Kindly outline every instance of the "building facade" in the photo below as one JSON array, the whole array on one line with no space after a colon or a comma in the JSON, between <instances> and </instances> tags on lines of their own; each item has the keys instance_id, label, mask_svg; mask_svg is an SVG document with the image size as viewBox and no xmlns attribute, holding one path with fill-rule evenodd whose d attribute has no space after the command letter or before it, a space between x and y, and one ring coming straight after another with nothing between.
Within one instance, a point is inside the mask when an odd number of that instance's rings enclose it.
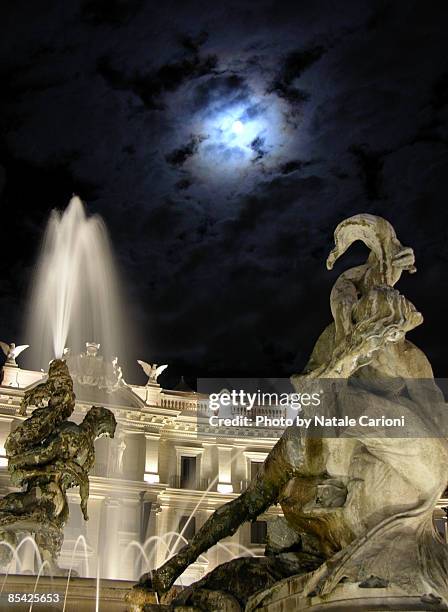
<instances>
[{"instance_id":1,"label":"building facade","mask_svg":"<svg viewBox=\"0 0 448 612\"><path fill-rule=\"evenodd\" d=\"M190 538L216 509L242 492L255 474L283 430L243 427L210 427L206 398L192 391L162 389L155 380L142 387L121 382L118 389L102 398L92 381L75 386L77 401L72 420L80 422L92 404L100 403L114 412L117 423L116 438L96 440L96 464L90 479L89 519L86 523L82 517L77 489L69 491L70 517L65 530L65 540L60 559L60 566L73 569L81 576L135 580L143 573L159 565ZM279 507L271 507L257 522L243 525L231 538L227 538L199 558L181 577L180 583L186 585L198 579L219 564L241 555L259 555L263 553L267 521L282 513ZM14 490L10 485L4 446L8 434L23 417L18 416L18 409L25 391L43 380L44 373L21 369L14 365L6 365L0 392L0 495ZM32 543L26 542L19 551L20 563L13 561L9 571L35 572L36 568ZM435 525L443 539L447 540L446 517L443 507L448 505L448 499L441 499L435 513Z\"/></svg>"},{"instance_id":2,"label":"building facade","mask_svg":"<svg viewBox=\"0 0 448 612\"><path fill-rule=\"evenodd\" d=\"M117 421L115 439L101 438L95 442L96 462L90 478L89 521L84 521L80 509L77 489L69 490L70 517L65 529L65 538L60 560L61 567L72 568L81 576L96 576L98 571L101 577L135 580L150 568L157 567L192 536L218 507L236 497L253 477L282 432L278 430L244 427L214 428L210 426L208 409L204 397L192 391L163 389L154 381L145 386L122 383L116 392L100 397L93 385L75 385L77 401L71 420L79 423L93 404L102 405L112 410ZM230 538L224 540L201 557L182 576L181 583L185 585L199 578L219 564L241 555L258 555L263 553L267 520L281 513L280 509L274 506L254 524L245 524ZM4 446L7 435L24 418L17 414L24 392L45 378L43 373L6 365L0 392L0 492L2 496L15 489L10 485ZM21 571L35 571L34 553L29 541L20 548ZM13 563L10 572L19 571L19 567Z\"/></svg>"}]
</instances>

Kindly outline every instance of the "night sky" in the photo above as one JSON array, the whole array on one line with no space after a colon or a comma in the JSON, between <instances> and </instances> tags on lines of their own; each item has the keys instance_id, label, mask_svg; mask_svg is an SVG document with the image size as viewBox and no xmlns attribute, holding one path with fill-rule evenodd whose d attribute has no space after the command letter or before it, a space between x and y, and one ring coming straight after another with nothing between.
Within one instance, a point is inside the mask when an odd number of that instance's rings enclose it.
<instances>
[{"instance_id":1,"label":"night sky","mask_svg":"<svg viewBox=\"0 0 448 612\"><path fill-rule=\"evenodd\" d=\"M141 0L36 1L10 0L0 4L0 204L2 239L0 266L0 340L25 342L23 314L33 268L50 210L65 207L73 191L85 201L89 213L101 213L109 229L127 301L126 317L133 327L127 352L135 359L171 364L160 382L175 385L178 376L287 376L302 368L317 336L331 319L328 301L332 283L343 270L364 260L368 250L356 247L329 273L325 267L334 228L343 218L362 211L380 215L392 222L402 243L415 248L418 273L402 280L399 287L425 315L425 324L409 336L429 355L437 375L447 376L448 238L448 6L447 2L299 1L145 2ZM124 364L125 377L134 383L147 380L134 363Z\"/></svg>"}]
</instances>

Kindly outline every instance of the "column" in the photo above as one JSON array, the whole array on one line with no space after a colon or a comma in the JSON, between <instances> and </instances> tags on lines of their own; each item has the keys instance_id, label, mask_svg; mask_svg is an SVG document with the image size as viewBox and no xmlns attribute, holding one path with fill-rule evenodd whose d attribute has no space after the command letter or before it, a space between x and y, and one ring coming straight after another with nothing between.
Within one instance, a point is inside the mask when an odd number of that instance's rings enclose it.
<instances>
[{"instance_id":1,"label":"column","mask_svg":"<svg viewBox=\"0 0 448 612\"><path fill-rule=\"evenodd\" d=\"M153 501L151 504L146 530L144 537L144 542L152 536L157 535L156 531L157 527L156 520L157 522L157 515L160 511L160 503Z\"/></svg>"},{"instance_id":2,"label":"column","mask_svg":"<svg viewBox=\"0 0 448 612\"><path fill-rule=\"evenodd\" d=\"M233 447L230 445L218 445L218 472L219 476L218 481L217 491L221 493L233 493L231 467L232 453Z\"/></svg>"},{"instance_id":3,"label":"column","mask_svg":"<svg viewBox=\"0 0 448 612\"><path fill-rule=\"evenodd\" d=\"M160 478L158 470L159 456L159 452L160 432L145 432L146 449L145 460L145 468L144 479L147 483L151 484L160 483Z\"/></svg>"},{"instance_id":4,"label":"column","mask_svg":"<svg viewBox=\"0 0 448 612\"><path fill-rule=\"evenodd\" d=\"M121 505L119 500L110 497L105 499L103 504L102 525L102 536L99 545L101 549L99 552L101 572L101 577L106 578L115 579L120 578L121 555L119 534Z\"/></svg>"},{"instance_id":5,"label":"column","mask_svg":"<svg viewBox=\"0 0 448 612\"><path fill-rule=\"evenodd\" d=\"M156 534L160 539L155 543L156 547L155 554L151 556L151 561L156 563L154 563L153 567L158 567L163 564L167 555L167 548L168 542L166 538L162 541L163 536L169 531L171 530L169 522L170 516L170 508L166 505L161 505L156 511ZM148 556L151 550L147 546Z\"/></svg>"}]
</instances>

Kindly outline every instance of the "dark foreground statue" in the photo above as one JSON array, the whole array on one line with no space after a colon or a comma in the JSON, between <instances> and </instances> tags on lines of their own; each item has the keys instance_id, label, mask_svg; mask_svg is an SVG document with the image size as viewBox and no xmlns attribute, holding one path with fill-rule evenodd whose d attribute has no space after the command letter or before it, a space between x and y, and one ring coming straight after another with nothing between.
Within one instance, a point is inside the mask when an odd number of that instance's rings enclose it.
<instances>
[{"instance_id":1,"label":"dark foreground statue","mask_svg":"<svg viewBox=\"0 0 448 612\"><path fill-rule=\"evenodd\" d=\"M20 534L33 534L43 561L47 562L44 573L56 574L60 572L57 561L63 541L63 529L68 518L69 510L66 493L67 489L79 486L83 516L87 520L87 503L89 495L89 471L93 468L95 459L94 442L101 435L114 436L116 422L112 412L102 407L91 407L80 425L67 421L76 406L72 380L65 361L57 359L51 363L47 380L25 393L20 412L24 416L28 407L35 407L30 417L21 423L8 437L5 444L11 481L14 485L25 488L21 492L9 494L0 500L0 540L16 546ZM4 545L0 547L2 564L8 563L12 556L12 551Z\"/></svg>"},{"instance_id":2,"label":"dark foreground statue","mask_svg":"<svg viewBox=\"0 0 448 612\"><path fill-rule=\"evenodd\" d=\"M244 493L215 512L188 544L151 575L144 575L128 599L136 603L144 601L144 593L165 594L186 568L218 541L234 533L243 522L252 521L274 504L281 504L286 523L284 527L297 535L287 547L278 546L273 537L266 558L237 559L217 568L200 581L180 593L169 608L146 606L147 610L170 609L187 604L198 610L255 610L271 587L289 576L303 576L303 594L329 596L340 583L348 583L361 588L394 586L402 593L438 604L448 603L448 548L435 535L432 523L433 510L447 483L448 442L441 433L448 415L442 394L434 382L431 367L425 355L404 336L423 322L422 316L407 299L394 288L403 271L415 272L413 250L400 244L391 225L382 218L361 214L343 221L335 230L335 246L326 263L329 269L354 241L361 240L369 247L370 254L365 264L344 272L336 281L330 298L333 321L320 336L303 374L291 378L297 392L324 379L334 380L338 391L325 396L325 412L328 416L354 413L373 417L401 415L417 435L392 436L380 423L371 436L356 426L339 435L327 436L311 435L305 430L293 427L288 428L268 456L261 471Z\"/></svg>"}]
</instances>

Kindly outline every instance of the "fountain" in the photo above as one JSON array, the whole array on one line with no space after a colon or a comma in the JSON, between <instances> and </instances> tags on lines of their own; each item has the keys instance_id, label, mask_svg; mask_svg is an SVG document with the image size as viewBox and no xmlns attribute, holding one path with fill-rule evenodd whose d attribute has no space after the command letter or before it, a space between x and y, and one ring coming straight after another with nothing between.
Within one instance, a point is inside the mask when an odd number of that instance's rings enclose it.
<instances>
[{"instance_id":1,"label":"fountain","mask_svg":"<svg viewBox=\"0 0 448 612\"><path fill-rule=\"evenodd\" d=\"M19 552L30 541L38 561L32 577L19 576L30 595L49 588L47 573L62 589L63 610L71 610L70 595L77 589L92 610L106 599L109 610L125 610L124 593L129 584L117 579L116 568L137 551L136 567L143 561L145 573L126 599L135 610L243 611L281 612L296 609L323 612L328 609L448 610L448 550L433 534L432 511L446 484L447 445L441 428L447 407L424 354L406 340L406 333L423 323L421 314L394 287L404 271L415 272L413 251L400 244L391 225L381 218L361 214L340 223L335 234L336 245L327 261L329 269L355 240L362 240L371 251L365 265L346 271L336 281L330 298L333 321L321 335L304 372L291 378L297 391L322 385L328 377L332 383L325 408L328 417L356 407L362 413L366 406L380 414L394 414L399 410L415 423L420 436L391 437L386 430L377 430L372 438L357 429L347 431L345 438L308 434L295 426L288 428L246 490L213 513L190 540L184 536L191 520L218 480L217 475L197 501L184 509L191 514L180 530L129 542L122 556L97 553L95 578L72 578L78 545L88 560L87 540L80 534L73 547L69 569L60 569L58 561L68 509L68 489L79 486L81 512L86 520L90 471L94 464L94 441L99 435L114 436L116 421L111 411L90 405L109 395L125 399L123 377L116 356L120 348L121 321L118 294L106 232L98 217L87 218L81 201L74 197L65 213L51 215L31 300L29 328L35 362L41 367L51 359L47 379L25 390L16 425L4 444L12 483L23 488L0 499L0 560L9 567L1 585L4 593L12 565L23 567ZM219 541L235 532L243 522L255 520L273 504L280 504L284 515L269 524L265 557L239 543ZM204 553L215 545L231 559L191 585L183 587L192 577L182 574L196 559L205 566ZM120 531L120 506L113 497L106 511L106 542ZM139 362L150 378L139 398L159 395L157 377L165 366ZM88 389L94 401L78 400L86 414L81 424L67 421L74 411L76 388ZM144 404L140 403L130 417L138 416L140 431L154 435L152 425L146 425ZM1 347L12 370L20 347L3 343ZM112 579L106 589L99 573L103 566L113 566ZM115 466L121 465L126 444L123 440L114 457ZM158 476L158 462L148 464L149 473ZM126 409L126 402L116 403L118 418ZM415 381L418 377L426 379L424 388ZM168 408L160 401L164 419ZM180 400L174 408L183 415Z\"/></svg>"},{"instance_id":2,"label":"fountain","mask_svg":"<svg viewBox=\"0 0 448 612\"><path fill-rule=\"evenodd\" d=\"M73 196L65 212L53 211L46 229L29 302L27 332L31 347L28 352L29 361L36 369L45 368L51 359L63 357L65 347L69 346L73 355L83 351L86 342L92 339L101 346L104 358L110 361L118 354L123 355L124 344L121 337L124 329L120 294L108 236L103 220L98 216L87 216L82 202L77 196Z\"/></svg>"},{"instance_id":3,"label":"fountain","mask_svg":"<svg viewBox=\"0 0 448 612\"><path fill-rule=\"evenodd\" d=\"M93 467L93 441L100 435L114 436L115 422L111 412L93 407L79 425L68 420L75 410L75 395L81 404L101 404L105 402L123 406L126 388L116 354L124 354L120 337L123 330L122 308L106 228L99 217L88 217L80 199L74 196L64 212L53 211L46 231L32 289L28 311L29 360L37 370L51 365L44 381L26 390L21 406L16 413L21 421L10 434L4 446L12 482L23 487L22 492L6 495L0 502L0 557L6 571L1 587L7 591L50 592L54 587L59 592L64 609L71 609L79 591L99 608L100 600L109 589L108 605L119 605L118 599L124 592L123 581L101 579L100 570L106 571L110 560L97 548L96 577L79 578L73 568L79 546L84 553L84 564L88 563L88 547L84 535L78 536L64 568L59 567L58 556L63 540L63 531L68 515L67 490L79 485L82 513L87 517L88 473ZM155 564L156 544L165 550L168 558L175 554L184 537L188 522L182 530L151 538L142 545L134 540L125 548L123 560L136 547L144 561L144 571L151 571ZM8 369L20 372L15 359L26 347L1 342L1 348L8 360ZM167 366L139 362L149 375L148 387L158 388L157 377ZM253 554L242 546L218 544L232 557L239 553ZM216 481L216 477L199 499L192 517ZM32 546L31 554L18 555L26 546ZM208 561L201 557L201 562L205 567ZM147 556L146 549L153 544Z\"/></svg>"},{"instance_id":4,"label":"fountain","mask_svg":"<svg viewBox=\"0 0 448 612\"><path fill-rule=\"evenodd\" d=\"M116 356L122 345L120 338L123 328L118 287L106 229L99 216L88 217L80 199L74 195L63 214L53 210L47 227L35 275L28 312L28 335L31 340L30 361L39 369L50 363L48 374L44 381L26 391L18 413L24 420L9 434L4 445L12 484L22 487L21 491L8 494L0 500L0 526L1 564L9 567L1 588L8 579L10 562L14 560L19 573L21 565L18 552L25 542L32 540L37 558L37 576L31 592L35 592L42 576L68 575L64 601L65 608L70 579L73 574L73 562L78 544L83 540L86 554L86 540L79 535L74 547L70 569L59 568L58 557L63 541L63 532L69 513L67 489L79 486L82 513L86 521L89 492L89 474L95 463L94 441L101 436L113 437L116 425L114 415L110 410L96 406L89 409L80 425L68 420L75 408L74 385L90 385L100 392L95 399L99 401L108 393L113 393L122 383L122 374ZM19 347L2 343L1 347L7 358L8 367L16 367L15 357L29 345ZM97 355L101 342L102 356ZM85 342L93 337L98 342ZM80 353L85 343L87 352Z\"/></svg>"}]
</instances>

